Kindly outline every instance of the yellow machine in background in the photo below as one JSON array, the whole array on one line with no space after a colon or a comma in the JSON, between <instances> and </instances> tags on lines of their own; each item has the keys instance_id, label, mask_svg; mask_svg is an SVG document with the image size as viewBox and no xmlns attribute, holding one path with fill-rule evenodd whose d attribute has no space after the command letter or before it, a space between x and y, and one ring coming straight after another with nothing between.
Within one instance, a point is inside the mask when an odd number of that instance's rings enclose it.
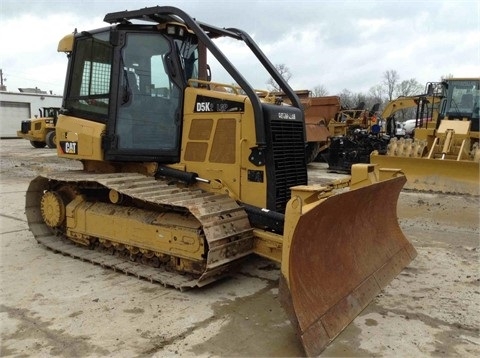
<instances>
[{"instance_id":1,"label":"yellow machine in background","mask_svg":"<svg viewBox=\"0 0 480 358\"><path fill-rule=\"evenodd\" d=\"M435 128L439 113L440 102L443 97L443 93L428 93L423 95L407 96L401 96L387 103L380 116L384 121L384 132L392 137L397 137L406 135L407 133L399 131L403 129L403 122L397 120L396 116L401 110L416 109L415 113L414 126L414 133L417 129L421 130L429 128ZM429 83L426 88L433 88L434 84L438 90L438 83Z\"/></svg>"},{"instance_id":2,"label":"yellow machine in background","mask_svg":"<svg viewBox=\"0 0 480 358\"><path fill-rule=\"evenodd\" d=\"M68 35L59 43L59 51L67 52L69 61L62 109L56 125L57 152L60 157L82 161L84 170L43 173L31 182L26 195L26 213L30 229L37 241L56 251L181 289L206 285L232 272L248 255L257 254L281 264L280 298L301 339L307 355L318 355L417 254L402 232L396 218L396 202L406 179L398 170L382 170L372 165L357 166L351 179L327 184L309 185L305 157L305 127L303 109L298 97L247 33L237 29L224 29L198 22L181 10L173 7L153 7L107 14L105 20L111 27ZM255 91L212 40L225 37L241 41L249 48L289 98L291 105L279 104L267 91ZM214 56L239 86L214 83L210 78L206 54Z\"/></svg>"},{"instance_id":3,"label":"yellow machine in background","mask_svg":"<svg viewBox=\"0 0 480 358\"><path fill-rule=\"evenodd\" d=\"M377 111L379 104L375 104L371 110L343 110L338 112L335 120L331 120L328 125L331 134L328 143L328 152L323 155L328 164L329 171L351 174L352 165L360 163L370 163L370 154L375 151L382 155L386 153L390 139L405 135L402 122L396 121L396 116L401 110L416 109L416 118L413 122L416 129L430 127L437 115L440 98L432 95L418 95L416 96L403 96L389 102L379 117Z\"/></svg>"},{"instance_id":4,"label":"yellow machine in background","mask_svg":"<svg viewBox=\"0 0 480 358\"><path fill-rule=\"evenodd\" d=\"M386 156L373 151L370 158L371 163L390 167L401 168L407 177L406 188L425 191L445 192L465 194L480 195L480 160L479 137L479 118L480 78L451 78L443 82L444 95L442 97L439 109L438 118L435 123L435 127L417 128L413 139L394 139L390 142Z\"/></svg>"},{"instance_id":5,"label":"yellow machine in background","mask_svg":"<svg viewBox=\"0 0 480 358\"><path fill-rule=\"evenodd\" d=\"M29 140L32 146L36 148L42 148L47 145L50 148L56 148L55 125L60 108L52 107L45 107L39 110L41 116L22 121L20 131L17 131L17 137L23 138Z\"/></svg>"}]
</instances>

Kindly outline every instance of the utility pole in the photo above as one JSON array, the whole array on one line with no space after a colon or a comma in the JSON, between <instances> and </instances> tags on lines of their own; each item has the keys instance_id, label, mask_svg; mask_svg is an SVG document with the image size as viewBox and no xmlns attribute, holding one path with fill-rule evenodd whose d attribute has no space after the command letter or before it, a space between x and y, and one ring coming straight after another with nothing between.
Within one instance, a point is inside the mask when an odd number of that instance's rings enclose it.
<instances>
[{"instance_id":1,"label":"utility pole","mask_svg":"<svg viewBox=\"0 0 480 358\"><path fill-rule=\"evenodd\" d=\"M3 71L4 70L0 69L0 90L2 91L6 91L6 86L4 86L4 82ZM6 79L5 80L6 82Z\"/></svg>"}]
</instances>

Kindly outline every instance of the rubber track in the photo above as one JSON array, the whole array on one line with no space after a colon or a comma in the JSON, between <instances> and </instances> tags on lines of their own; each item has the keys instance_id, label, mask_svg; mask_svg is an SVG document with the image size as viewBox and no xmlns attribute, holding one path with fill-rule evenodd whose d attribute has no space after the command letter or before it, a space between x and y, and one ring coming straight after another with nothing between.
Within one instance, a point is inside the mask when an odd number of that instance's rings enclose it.
<instances>
[{"instance_id":1,"label":"rubber track","mask_svg":"<svg viewBox=\"0 0 480 358\"><path fill-rule=\"evenodd\" d=\"M30 229L38 242L54 251L115 270L167 286L171 286L181 290L197 286L203 286L216 280L232 271L242 259L253 252L253 232L246 213L235 201L226 195L205 192L198 189L180 188L165 181L135 173L93 174L80 171L67 171L37 177L31 182L27 192L26 203L26 214ZM113 189L124 195L168 209L178 211L190 211L201 223L209 248L206 270L200 278L195 278L191 275L168 271L164 268L155 268L98 250L89 250L70 241L57 236L43 221L39 207L41 197L51 181L56 181L94 187L100 185L108 189Z\"/></svg>"}]
</instances>

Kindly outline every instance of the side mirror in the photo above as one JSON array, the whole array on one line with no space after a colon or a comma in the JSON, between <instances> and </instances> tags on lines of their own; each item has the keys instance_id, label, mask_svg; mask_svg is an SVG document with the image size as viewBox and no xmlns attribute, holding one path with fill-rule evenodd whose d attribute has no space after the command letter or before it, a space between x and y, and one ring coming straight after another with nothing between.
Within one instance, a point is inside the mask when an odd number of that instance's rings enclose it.
<instances>
[{"instance_id":1,"label":"side mirror","mask_svg":"<svg viewBox=\"0 0 480 358\"><path fill-rule=\"evenodd\" d=\"M207 64L206 70L207 74L207 81L209 81L210 82L212 77L211 74L211 69L209 65Z\"/></svg>"}]
</instances>

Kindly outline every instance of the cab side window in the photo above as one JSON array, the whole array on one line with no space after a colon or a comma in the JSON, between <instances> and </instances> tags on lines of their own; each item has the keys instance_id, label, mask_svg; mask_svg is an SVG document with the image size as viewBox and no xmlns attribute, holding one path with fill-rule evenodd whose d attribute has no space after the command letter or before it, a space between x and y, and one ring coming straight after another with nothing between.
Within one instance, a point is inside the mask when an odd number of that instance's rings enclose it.
<instances>
[{"instance_id":1,"label":"cab side window","mask_svg":"<svg viewBox=\"0 0 480 358\"><path fill-rule=\"evenodd\" d=\"M108 117L108 111L110 91L111 64L113 51L109 40L109 32L103 32L76 39L76 54L72 68L71 83L66 98L66 108L74 113L80 111L82 116L103 121L106 121Z\"/></svg>"}]
</instances>

